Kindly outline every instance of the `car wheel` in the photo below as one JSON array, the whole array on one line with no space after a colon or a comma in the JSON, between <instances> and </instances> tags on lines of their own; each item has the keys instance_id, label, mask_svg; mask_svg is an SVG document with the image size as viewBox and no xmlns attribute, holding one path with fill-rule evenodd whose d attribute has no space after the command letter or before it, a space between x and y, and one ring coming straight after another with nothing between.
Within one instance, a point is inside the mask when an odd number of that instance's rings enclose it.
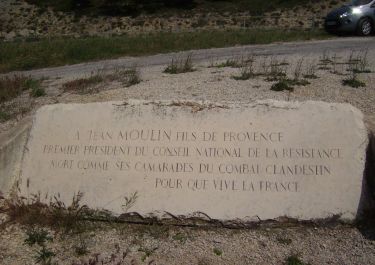
<instances>
[{"instance_id":1,"label":"car wheel","mask_svg":"<svg viewBox=\"0 0 375 265\"><path fill-rule=\"evenodd\" d=\"M371 20L367 18L366 18L359 20L357 31L358 34L364 36L368 36L372 33L373 29L373 26Z\"/></svg>"}]
</instances>

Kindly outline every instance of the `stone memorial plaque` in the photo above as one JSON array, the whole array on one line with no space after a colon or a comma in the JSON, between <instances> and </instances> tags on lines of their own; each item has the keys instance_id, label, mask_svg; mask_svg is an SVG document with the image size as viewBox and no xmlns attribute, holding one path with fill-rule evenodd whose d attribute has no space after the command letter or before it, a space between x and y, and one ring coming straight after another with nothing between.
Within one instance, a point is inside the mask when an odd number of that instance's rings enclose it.
<instances>
[{"instance_id":1,"label":"stone memorial plaque","mask_svg":"<svg viewBox=\"0 0 375 265\"><path fill-rule=\"evenodd\" d=\"M287 217L303 220L329 217L339 214L343 219L354 220L359 207L368 139L361 112L347 104L332 104L312 101L300 103L292 102L262 101L250 104L223 104L166 101L162 102L130 101L83 104L59 104L42 107L36 114L28 141L20 179L20 192L24 197L39 193L44 201L56 196L68 205L76 193L84 193L83 202L91 208L109 210L116 214L121 214L127 211L136 212L143 216L167 213L178 216L190 216L198 211L218 220L260 220ZM128 198L135 198L134 204L126 205Z\"/></svg>"}]
</instances>

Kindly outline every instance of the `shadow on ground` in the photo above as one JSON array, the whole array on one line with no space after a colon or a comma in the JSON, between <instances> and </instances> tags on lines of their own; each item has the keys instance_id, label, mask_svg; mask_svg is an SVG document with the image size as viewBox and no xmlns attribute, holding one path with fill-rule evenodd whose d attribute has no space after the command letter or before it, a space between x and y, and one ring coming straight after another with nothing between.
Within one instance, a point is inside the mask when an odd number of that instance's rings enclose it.
<instances>
[{"instance_id":1,"label":"shadow on ground","mask_svg":"<svg viewBox=\"0 0 375 265\"><path fill-rule=\"evenodd\" d=\"M375 240L375 178L375 136L373 132L370 132L369 139L369 145L367 150L365 170L365 174L364 185L361 200L360 212L361 216L359 216L358 229L366 239L371 240Z\"/></svg>"}]
</instances>

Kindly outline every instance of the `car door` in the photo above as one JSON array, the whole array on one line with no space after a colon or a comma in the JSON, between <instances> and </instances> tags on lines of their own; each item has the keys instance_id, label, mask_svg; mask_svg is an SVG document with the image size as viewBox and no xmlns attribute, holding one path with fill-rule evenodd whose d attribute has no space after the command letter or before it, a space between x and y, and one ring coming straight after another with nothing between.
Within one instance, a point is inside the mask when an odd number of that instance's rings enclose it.
<instances>
[{"instance_id":1,"label":"car door","mask_svg":"<svg viewBox=\"0 0 375 265\"><path fill-rule=\"evenodd\" d=\"M371 15L373 19L373 22L375 22L375 1L373 1L370 6L371 11Z\"/></svg>"}]
</instances>

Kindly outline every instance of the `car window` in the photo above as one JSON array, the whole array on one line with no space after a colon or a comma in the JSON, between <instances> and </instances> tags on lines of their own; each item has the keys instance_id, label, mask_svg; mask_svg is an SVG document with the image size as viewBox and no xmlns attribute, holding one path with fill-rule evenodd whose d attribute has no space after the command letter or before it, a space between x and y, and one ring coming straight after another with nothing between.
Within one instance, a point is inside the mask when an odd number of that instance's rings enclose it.
<instances>
[{"instance_id":1,"label":"car window","mask_svg":"<svg viewBox=\"0 0 375 265\"><path fill-rule=\"evenodd\" d=\"M355 6L365 5L370 3L371 2L373 1L371 0L353 0L352 4Z\"/></svg>"}]
</instances>

